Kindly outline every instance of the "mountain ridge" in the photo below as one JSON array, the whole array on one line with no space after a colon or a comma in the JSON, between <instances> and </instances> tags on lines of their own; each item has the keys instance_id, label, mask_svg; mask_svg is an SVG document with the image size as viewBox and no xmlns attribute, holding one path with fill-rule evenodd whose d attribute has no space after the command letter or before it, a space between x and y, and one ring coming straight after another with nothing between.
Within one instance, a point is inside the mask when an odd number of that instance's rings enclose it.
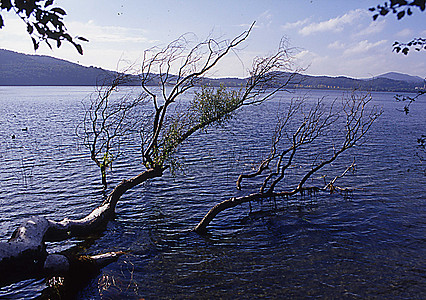
<instances>
[{"instance_id":1,"label":"mountain ridge","mask_svg":"<svg viewBox=\"0 0 426 300\"><path fill-rule=\"evenodd\" d=\"M385 78L402 81L412 82L423 83L424 81L424 79L418 76L414 76L412 75L395 72L389 72L376 76L378 78Z\"/></svg>"},{"instance_id":2,"label":"mountain ridge","mask_svg":"<svg viewBox=\"0 0 426 300\"><path fill-rule=\"evenodd\" d=\"M25 54L3 49L0 49L0 86L91 86L101 84L107 84L118 73L116 72L92 66L88 67L64 60L43 55L35 55ZM357 89L379 91L414 91L424 88L424 81L419 77L393 72L389 72L372 78L364 79L359 79L342 76L319 76L296 74L288 87L293 88L340 89ZM232 87L236 87L240 86L246 82L247 78L237 78L227 77L225 78L203 78L199 83L215 86L222 84ZM136 75L127 85L139 85ZM159 81L154 79L151 84L156 85ZM290 73L281 73L289 76Z\"/></svg>"}]
</instances>

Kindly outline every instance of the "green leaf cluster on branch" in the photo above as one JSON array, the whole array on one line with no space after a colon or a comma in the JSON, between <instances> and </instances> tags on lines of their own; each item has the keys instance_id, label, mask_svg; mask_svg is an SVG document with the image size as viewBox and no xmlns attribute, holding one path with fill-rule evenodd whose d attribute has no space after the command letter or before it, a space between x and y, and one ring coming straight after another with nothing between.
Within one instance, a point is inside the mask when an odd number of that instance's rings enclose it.
<instances>
[{"instance_id":1,"label":"green leaf cluster on branch","mask_svg":"<svg viewBox=\"0 0 426 300\"><path fill-rule=\"evenodd\" d=\"M236 110L243 105L242 90L232 90L222 86L215 88L202 86L200 91L196 91L194 96L188 105L183 110L171 115L169 119L166 123L165 133L159 146L161 150L157 153L161 154L155 160L162 163L169 161L173 170L179 165L174 156L180 144L184 141L191 135L197 131L205 129L209 126L218 126L222 125L231 119Z\"/></svg>"},{"instance_id":2,"label":"green leaf cluster on branch","mask_svg":"<svg viewBox=\"0 0 426 300\"><path fill-rule=\"evenodd\" d=\"M231 118L233 113L241 104L241 91L232 90L228 90L222 84L219 88L215 89L204 86L200 92L197 91L189 107L189 111L198 124L209 124L214 122L221 124Z\"/></svg>"},{"instance_id":3,"label":"green leaf cluster on branch","mask_svg":"<svg viewBox=\"0 0 426 300\"><path fill-rule=\"evenodd\" d=\"M77 37L73 38L67 31L63 18L66 14L65 10L59 7L52 7L54 0L0 0L0 10L9 12L12 11L27 25L27 31L33 41L34 50L38 50L41 41L45 43L51 48L52 48L50 41L54 41L59 49L63 41L71 43L81 55L83 52L82 46L75 41L78 40L87 42L88 40L83 37ZM4 27L5 25L2 15L0 13L0 29Z\"/></svg>"},{"instance_id":4,"label":"green leaf cluster on branch","mask_svg":"<svg viewBox=\"0 0 426 300\"><path fill-rule=\"evenodd\" d=\"M173 157L181 144L193 134L211 125L222 124L230 119L235 111L243 106L263 102L277 92L282 90L294 76L285 72L292 71L291 49L282 42L275 54L264 57L259 57L254 60L249 79L239 90L229 90L222 86L216 89L208 87L203 87L200 92L196 92L194 97L188 105L182 102L182 98L188 91L201 84L203 80L225 56L232 52L249 36L254 24L249 29L231 40L218 41L210 38L192 47L189 37L185 34L162 49L155 48L149 49L145 52L140 76L142 89L149 95L154 108L152 121L144 132L142 144L143 148L143 159L146 167L164 166L173 161ZM270 87L267 83L280 80L280 84L271 89L266 90ZM149 83L158 80L159 86L153 87Z\"/></svg>"},{"instance_id":5,"label":"green leaf cluster on branch","mask_svg":"<svg viewBox=\"0 0 426 300\"><path fill-rule=\"evenodd\" d=\"M123 120L137 119L141 141L142 162L146 169L167 168L175 169L179 164L175 155L183 143L192 135L210 126L220 125L230 120L236 111L243 106L261 103L280 91L284 91L287 84L294 79L297 71L293 72L292 50L285 41L281 41L276 52L268 56L255 58L249 72L249 76L239 89L233 90L224 87L214 88L206 86L195 92L193 98L188 102L188 92L203 84L204 79L228 54L237 53L237 47L247 39L254 25L231 40L217 40L210 38L198 43L193 43L188 35L184 35L162 48L155 47L145 51L140 70L137 74L141 85L141 90L135 98L148 104L144 115L123 117ZM84 130L90 138L86 138L93 157L107 157L104 153L111 153L112 147L97 136L110 131L112 127L101 124L106 130L99 130L99 122L106 117L113 124L121 121L115 120L108 112L114 90L126 84L129 77L119 75L112 85L103 87L106 92L99 94L93 103L88 106ZM99 167L103 164L95 161ZM125 95L130 98L136 95ZM121 115L118 111L114 116ZM120 107L121 112L126 108Z\"/></svg>"}]
</instances>

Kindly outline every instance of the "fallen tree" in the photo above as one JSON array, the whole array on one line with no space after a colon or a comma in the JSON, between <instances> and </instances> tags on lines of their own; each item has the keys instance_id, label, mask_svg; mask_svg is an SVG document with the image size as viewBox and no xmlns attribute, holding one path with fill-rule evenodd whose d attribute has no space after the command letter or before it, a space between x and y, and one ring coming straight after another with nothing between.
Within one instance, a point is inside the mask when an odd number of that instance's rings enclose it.
<instances>
[{"instance_id":1,"label":"fallen tree","mask_svg":"<svg viewBox=\"0 0 426 300\"><path fill-rule=\"evenodd\" d=\"M0 243L0 269L5 272L0 273L0 286L21 280L34 277L62 276L73 275L84 270L94 272L109 263L116 260L124 252L113 252L92 256L67 255L67 252L50 254L46 251L46 242L60 241L75 237L86 237L91 234L102 231L114 214L117 203L121 196L129 189L151 178L161 176L164 169L150 169L128 180L124 180L116 186L103 203L84 218L75 220L66 218L59 222L41 217L31 217L15 230L8 242Z\"/></svg>"},{"instance_id":2,"label":"fallen tree","mask_svg":"<svg viewBox=\"0 0 426 300\"><path fill-rule=\"evenodd\" d=\"M263 181L258 191L245 196L231 198L223 201L212 207L194 229L195 232L202 234L207 231L207 227L219 213L242 204L269 198L288 197L298 194L313 193L320 191L328 191L332 193L338 191L345 192L349 190L335 186L336 180L355 167L355 161L340 175L336 176L329 182L322 186L306 186L306 182L315 174L334 161L344 152L360 143L374 122L381 114L381 110L375 107L370 108L371 97L367 95L360 95L353 94L349 97L342 99L341 106L336 107L336 101L327 107L322 99L310 108L306 109L302 102L292 102L288 110L279 122L272 140L271 150L268 156L260 162L258 168L254 172L240 175L237 180L237 189L242 190L241 184L243 180L263 176ZM291 176L290 167L297 164L297 154L305 150L300 157L309 167L305 169L304 174L295 176L301 178L295 181L295 186L289 188L282 185L283 178ZM288 133L289 127L298 121L300 125L294 129L292 134ZM332 137L330 141L322 143L318 139L325 136ZM303 116L301 120L297 120L298 116Z\"/></svg>"},{"instance_id":3,"label":"fallen tree","mask_svg":"<svg viewBox=\"0 0 426 300\"><path fill-rule=\"evenodd\" d=\"M234 112L243 106L261 103L280 91L284 91L287 85L294 77L292 60L291 51L282 40L276 53L268 56L255 58L246 83L237 90L229 90L223 87L217 89L206 87L196 94L188 105L183 104L181 110L171 110L172 105L176 108L183 95L201 83L203 78L226 56L247 39L254 25L231 40L218 41L210 39L191 47L184 36L161 49L153 48L145 52L140 78L142 91L132 100L128 101L128 97L121 98L124 102L109 101L119 86L126 83L127 76L118 76L111 86L105 86L100 89L96 98L89 104L82 133L85 145L89 148L92 160L101 168L102 182L106 187L106 176L105 169L110 163L111 153L121 146L120 139L125 140L128 133L136 130L132 124L143 124L138 132L141 137L142 158L141 173L129 179L122 180L111 192L103 203L84 218L75 220L66 218L61 221L50 220L43 217L32 217L21 225L7 242L0 243L0 268L5 271L0 276L0 284L2 285L32 277L39 277L69 274L77 269L73 266L89 265L96 269L114 260L122 253L117 252L80 259L78 253L71 256L65 253L47 253L46 242L60 241L74 237L83 238L94 232L101 232L113 217L118 200L128 190L151 179L162 176L165 170L177 167L175 155L178 150L191 135L213 125L226 121L231 118ZM143 114L143 120L134 123L127 118L137 116L127 112L143 103L149 103L153 113ZM159 82L159 86L149 86L152 81Z\"/></svg>"}]
</instances>

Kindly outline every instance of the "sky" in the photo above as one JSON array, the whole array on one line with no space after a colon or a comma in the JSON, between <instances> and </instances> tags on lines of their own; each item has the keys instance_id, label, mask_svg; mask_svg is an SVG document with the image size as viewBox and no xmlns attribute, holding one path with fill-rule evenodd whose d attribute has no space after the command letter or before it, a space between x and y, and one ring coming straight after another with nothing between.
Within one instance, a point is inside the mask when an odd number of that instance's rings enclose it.
<instances>
[{"instance_id":1,"label":"sky","mask_svg":"<svg viewBox=\"0 0 426 300\"><path fill-rule=\"evenodd\" d=\"M0 48L30 54L47 55L71 61L87 66L94 66L112 70L124 70L128 65L140 63L144 50L157 46L164 46L184 34L189 34L192 41L202 41L208 37L213 37L219 40L231 39L247 29L256 20L256 25L247 40L218 67L211 77L245 77L254 57L267 55L276 50L281 39L285 38L293 49L295 65L306 69L305 74L316 75L343 76L358 78L372 77L391 71L426 77L426 51L410 51L408 56L392 52L393 41L408 42L412 37L426 37L426 13L415 9L413 15L398 21L393 13L373 21L369 7L384 3L384 0L256 0L155 0L56 0L54 4L62 8L68 13L63 20L72 36L82 36L88 39L88 43L82 43L85 55L79 55L72 45L65 44L59 48L50 49L44 44L35 52L24 23L11 13L1 12L6 25L0 32Z\"/></svg>"}]
</instances>

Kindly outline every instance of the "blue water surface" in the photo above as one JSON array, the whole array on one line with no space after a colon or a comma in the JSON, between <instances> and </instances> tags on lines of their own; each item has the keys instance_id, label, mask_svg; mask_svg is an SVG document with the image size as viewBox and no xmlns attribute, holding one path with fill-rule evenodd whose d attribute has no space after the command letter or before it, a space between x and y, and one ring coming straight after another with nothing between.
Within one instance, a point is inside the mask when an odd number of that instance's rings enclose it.
<instances>
[{"instance_id":1,"label":"blue water surface","mask_svg":"<svg viewBox=\"0 0 426 300\"><path fill-rule=\"evenodd\" d=\"M357 172L342 179L339 183L356 189L349 199L337 194L319 194L313 197L271 200L252 204L252 214L248 204L223 212L212 222L208 236L200 236L191 231L209 209L219 201L256 191L259 181L244 181L242 191L236 191L235 184L238 174L249 171L268 149L278 112L286 107L292 97L303 95L311 102L323 97L329 102L344 96L342 91L305 90L286 94L280 94L265 105L244 108L230 123L195 135L183 145L178 155L183 166L174 176L169 172L126 193L119 202L116 216L102 236L93 239L83 252L93 254L111 251L127 251L120 259L104 268L76 297L83 299L139 299L222 298L226 299L247 298L426 299L426 239L425 228L426 212L425 165L417 156L416 139L426 132L426 98L420 98L411 106L410 115L399 112L403 105L394 101L392 93L372 92L373 104L383 107L383 113L362 145L351 150L326 170L328 178L339 174L356 156ZM94 91L94 87L0 87L0 241L6 241L19 224L27 217L41 215L57 220L67 217L78 218L85 216L104 200L99 173L75 132L84 115L83 102ZM128 146L126 153L109 174L111 186L142 171L140 150L137 146ZM44 280L28 280L0 288L0 298L32 299L38 297L46 287ZM48 244L49 251L60 251L84 242L74 239L66 242ZM299 166L294 166L289 174L297 174Z\"/></svg>"}]
</instances>

